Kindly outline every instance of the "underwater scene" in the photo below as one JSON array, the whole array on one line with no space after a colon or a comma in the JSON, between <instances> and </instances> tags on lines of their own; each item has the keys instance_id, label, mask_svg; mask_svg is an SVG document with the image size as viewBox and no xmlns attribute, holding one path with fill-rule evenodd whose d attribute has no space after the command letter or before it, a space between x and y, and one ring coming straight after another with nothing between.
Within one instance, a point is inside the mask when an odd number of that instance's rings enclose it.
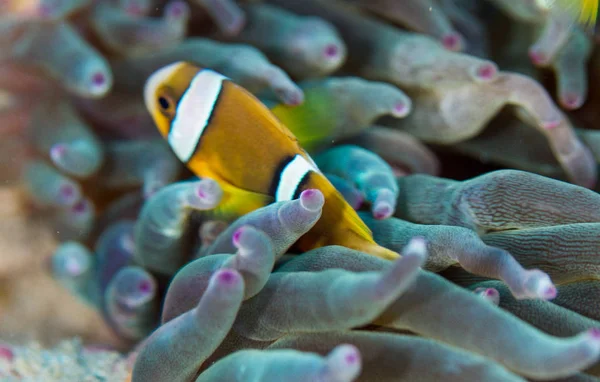
<instances>
[{"instance_id":1,"label":"underwater scene","mask_svg":"<svg viewBox=\"0 0 600 382\"><path fill-rule=\"evenodd\" d=\"M599 0L0 0L0 381L55 382L433 382L600 381L600 33L596 29Z\"/></svg>"}]
</instances>

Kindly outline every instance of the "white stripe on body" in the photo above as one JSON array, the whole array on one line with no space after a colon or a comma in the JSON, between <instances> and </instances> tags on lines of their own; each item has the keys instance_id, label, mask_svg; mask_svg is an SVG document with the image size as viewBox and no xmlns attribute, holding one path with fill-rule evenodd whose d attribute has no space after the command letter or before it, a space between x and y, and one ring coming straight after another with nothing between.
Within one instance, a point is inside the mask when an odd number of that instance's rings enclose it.
<instances>
[{"instance_id":1,"label":"white stripe on body","mask_svg":"<svg viewBox=\"0 0 600 382\"><path fill-rule=\"evenodd\" d=\"M296 155L284 168L281 172L278 185L275 196L276 202L292 200L302 180L310 171L318 172L318 169L310 163L301 155Z\"/></svg>"},{"instance_id":2,"label":"white stripe on body","mask_svg":"<svg viewBox=\"0 0 600 382\"><path fill-rule=\"evenodd\" d=\"M213 110L222 88L222 81L228 78L211 70L205 70L198 72L179 102L168 139L170 145L177 156L182 162L186 163L190 160L205 129L212 114Z\"/></svg>"},{"instance_id":3,"label":"white stripe on body","mask_svg":"<svg viewBox=\"0 0 600 382\"><path fill-rule=\"evenodd\" d=\"M316 163L313 159L309 154L305 152L305 153L309 160L311 165L313 166L315 171L321 174L322 174L321 170L318 167Z\"/></svg>"}]
</instances>

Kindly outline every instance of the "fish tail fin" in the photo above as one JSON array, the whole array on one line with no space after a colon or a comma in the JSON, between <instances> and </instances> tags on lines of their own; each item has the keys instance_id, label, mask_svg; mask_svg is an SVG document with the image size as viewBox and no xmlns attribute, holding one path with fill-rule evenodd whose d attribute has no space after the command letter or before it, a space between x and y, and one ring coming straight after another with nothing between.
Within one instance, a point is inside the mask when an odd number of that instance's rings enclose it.
<instances>
[{"instance_id":1,"label":"fish tail fin","mask_svg":"<svg viewBox=\"0 0 600 382\"><path fill-rule=\"evenodd\" d=\"M369 227L362 220L354 209L346 202L344 198L322 173L316 173L307 187L319 189L324 195L325 199L325 203L323 207L323 218L335 220L337 216L337 222L332 221L331 223L345 223L346 228L363 238L372 240L372 233Z\"/></svg>"},{"instance_id":2,"label":"fish tail fin","mask_svg":"<svg viewBox=\"0 0 600 382\"><path fill-rule=\"evenodd\" d=\"M378 245L374 240L371 231L353 208L347 203L343 197L322 174L317 174L307 186L320 189L323 193L325 198L325 202L321 218L317 224L320 226L318 232L329 232L329 237L323 237L307 244L311 246L332 245L332 244L341 245L353 249L378 257L390 260L396 259L401 256L393 251Z\"/></svg>"}]
</instances>

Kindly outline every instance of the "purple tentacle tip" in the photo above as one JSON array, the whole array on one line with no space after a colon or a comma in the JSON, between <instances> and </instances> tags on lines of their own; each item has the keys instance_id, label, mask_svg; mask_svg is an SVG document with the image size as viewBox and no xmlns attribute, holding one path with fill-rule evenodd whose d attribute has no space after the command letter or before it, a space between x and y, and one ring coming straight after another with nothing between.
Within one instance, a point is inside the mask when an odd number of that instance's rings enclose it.
<instances>
[{"instance_id":1,"label":"purple tentacle tip","mask_svg":"<svg viewBox=\"0 0 600 382\"><path fill-rule=\"evenodd\" d=\"M89 78L89 90L90 94L93 94L97 96L105 94L109 89L111 85L111 81L106 72L100 71L95 71Z\"/></svg>"},{"instance_id":2,"label":"purple tentacle tip","mask_svg":"<svg viewBox=\"0 0 600 382\"><path fill-rule=\"evenodd\" d=\"M106 78L105 74L101 72L96 72L92 77L92 84L96 86L103 86L106 82Z\"/></svg>"},{"instance_id":3,"label":"purple tentacle tip","mask_svg":"<svg viewBox=\"0 0 600 382\"><path fill-rule=\"evenodd\" d=\"M600 341L600 328L593 328L588 331L593 339L598 340Z\"/></svg>"},{"instance_id":4,"label":"purple tentacle tip","mask_svg":"<svg viewBox=\"0 0 600 382\"><path fill-rule=\"evenodd\" d=\"M542 298L546 300L554 299L557 295L557 290L555 286L549 286L543 291L542 296Z\"/></svg>"},{"instance_id":5,"label":"purple tentacle tip","mask_svg":"<svg viewBox=\"0 0 600 382\"><path fill-rule=\"evenodd\" d=\"M531 61L534 65L539 66L543 66L548 64L549 63L548 56L538 49L534 48L529 50L528 54Z\"/></svg>"},{"instance_id":6,"label":"purple tentacle tip","mask_svg":"<svg viewBox=\"0 0 600 382\"><path fill-rule=\"evenodd\" d=\"M239 246L240 245L240 241L243 230L243 227L239 227L234 233L232 239L233 243L235 246Z\"/></svg>"},{"instance_id":7,"label":"purple tentacle tip","mask_svg":"<svg viewBox=\"0 0 600 382\"><path fill-rule=\"evenodd\" d=\"M373 212L374 218L380 220L385 219L391 216L393 212L392 208L389 204L385 203L379 203L375 208Z\"/></svg>"},{"instance_id":8,"label":"purple tentacle tip","mask_svg":"<svg viewBox=\"0 0 600 382\"><path fill-rule=\"evenodd\" d=\"M310 211L317 211L321 209L324 203L324 196L319 190L315 189L309 189L302 192L300 196L300 202L304 208Z\"/></svg>"},{"instance_id":9,"label":"purple tentacle tip","mask_svg":"<svg viewBox=\"0 0 600 382\"><path fill-rule=\"evenodd\" d=\"M476 288L473 292L488 301L494 304L495 305L499 305L500 301L500 295L497 289L493 288L489 288L479 287L480 288Z\"/></svg>"},{"instance_id":10,"label":"purple tentacle tip","mask_svg":"<svg viewBox=\"0 0 600 382\"><path fill-rule=\"evenodd\" d=\"M141 280L138 286L138 290L142 293L147 294L149 294L153 292L153 283L148 280Z\"/></svg>"},{"instance_id":11,"label":"purple tentacle tip","mask_svg":"<svg viewBox=\"0 0 600 382\"><path fill-rule=\"evenodd\" d=\"M375 218L379 220L388 218L394 214L395 208L394 201L396 198L394 192L388 189L382 189L378 191L377 196L373 204L372 209L372 213Z\"/></svg>"},{"instance_id":12,"label":"purple tentacle tip","mask_svg":"<svg viewBox=\"0 0 600 382\"><path fill-rule=\"evenodd\" d=\"M560 120L556 120L552 121L547 121L542 123L542 128L548 130L554 129L555 128L559 126L561 122Z\"/></svg>"},{"instance_id":13,"label":"purple tentacle tip","mask_svg":"<svg viewBox=\"0 0 600 382\"><path fill-rule=\"evenodd\" d=\"M346 355L345 359L348 364L351 365L352 365L356 364L359 360L359 356L357 352L355 353L351 353L347 355Z\"/></svg>"},{"instance_id":14,"label":"purple tentacle tip","mask_svg":"<svg viewBox=\"0 0 600 382\"><path fill-rule=\"evenodd\" d=\"M196 189L197 196L205 202L208 203L216 201L216 198L220 198L221 192L220 187L217 182L211 179L202 179L199 183Z\"/></svg>"},{"instance_id":15,"label":"purple tentacle tip","mask_svg":"<svg viewBox=\"0 0 600 382\"><path fill-rule=\"evenodd\" d=\"M547 274L537 269L527 270L524 280L523 278L524 298L540 298L546 300L552 299L556 296L557 292L556 288Z\"/></svg>"},{"instance_id":16,"label":"purple tentacle tip","mask_svg":"<svg viewBox=\"0 0 600 382\"><path fill-rule=\"evenodd\" d=\"M491 80L496 76L497 72L497 68L492 64L484 64L478 68L477 75L480 79L487 81Z\"/></svg>"},{"instance_id":17,"label":"purple tentacle tip","mask_svg":"<svg viewBox=\"0 0 600 382\"><path fill-rule=\"evenodd\" d=\"M456 33L451 33L447 35L445 35L442 39L442 45L447 49L453 51L457 51L461 49L462 47L462 40L461 36Z\"/></svg>"},{"instance_id":18,"label":"purple tentacle tip","mask_svg":"<svg viewBox=\"0 0 600 382\"><path fill-rule=\"evenodd\" d=\"M73 276L77 276L81 274L84 269L80 263L75 259L73 258L68 258L65 264L65 268L69 275Z\"/></svg>"},{"instance_id":19,"label":"purple tentacle tip","mask_svg":"<svg viewBox=\"0 0 600 382\"><path fill-rule=\"evenodd\" d=\"M88 206L86 200L80 200L80 201L76 203L73 207L73 212L78 213L78 214L83 213L87 210Z\"/></svg>"},{"instance_id":20,"label":"purple tentacle tip","mask_svg":"<svg viewBox=\"0 0 600 382\"><path fill-rule=\"evenodd\" d=\"M275 91L279 96L281 98L285 100L285 103L291 106L297 106L303 103L304 101L304 95L302 92L294 90L290 91L286 90L275 90Z\"/></svg>"},{"instance_id":21,"label":"purple tentacle tip","mask_svg":"<svg viewBox=\"0 0 600 382\"><path fill-rule=\"evenodd\" d=\"M68 199L72 197L75 193L75 190L73 186L69 185L63 185L62 187L61 185L60 191L61 195L66 199Z\"/></svg>"},{"instance_id":22,"label":"purple tentacle tip","mask_svg":"<svg viewBox=\"0 0 600 382\"><path fill-rule=\"evenodd\" d=\"M395 105L393 111L393 115L398 117L405 116L407 112L408 109L406 104L404 103L399 103Z\"/></svg>"},{"instance_id":23,"label":"purple tentacle tip","mask_svg":"<svg viewBox=\"0 0 600 382\"><path fill-rule=\"evenodd\" d=\"M171 4L170 5L167 9L167 11L170 17L174 18L178 18L183 16L186 12L187 4L181 1L178 1Z\"/></svg>"},{"instance_id":24,"label":"purple tentacle tip","mask_svg":"<svg viewBox=\"0 0 600 382\"><path fill-rule=\"evenodd\" d=\"M9 362L12 362L14 358L14 353L10 346L6 345L0 344L0 358L1 358Z\"/></svg>"},{"instance_id":25,"label":"purple tentacle tip","mask_svg":"<svg viewBox=\"0 0 600 382\"><path fill-rule=\"evenodd\" d=\"M488 288L483 292L485 298L490 301L496 305L498 305L500 300L500 295L498 291L494 288Z\"/></svg>"},{"instance_id":26,"label":"purple tentacle tip","mask_svg":"<svg viewBox=\"0 0 600 382\"><path fill-rule=\"evenodd\" d=\"M541 52L535 49L531 49L528 53L529 57L531 61L534 65L542 65L546 63L547 63L547 57Z\"/></svg>"},{"instance_id":27,"label":"purple tentacle tip","mask_svg":"<svg viewBox=\"0 0 600 382\"><path fill-rule=\"evenodd\" d=\"M337 57L339 54L339 49L337 45L333 44L330 44L325 47L324 52L325 57L333 59L333 58L337 58Z\"/></svg>"},{"instance_id":28,"label":"purple tentacle tip","mask_svg":"<svg viewBox=\"0 0 600 382\"><path fill-rule=\"evenodd\" d=\"M349 344L343 344L335 348L329 355L327 374L328 376L327 380L346 381L355 380L360 372L362 360L360 352L356 346Z\"/></svg>"},{"instance_id":29,"label":"purple tentacle tip","mask_svg":"<svg viewBox=\"0 0 600 382\"><path fill-rule=\"evenodd\" d=\"M67 146L63 143L59 143L52 146L49 153L50 156L53 161L57 161L58 160L65 155L67 150Z\"/></svg>"},{"instance_id":30,"label":"purple tentacle tip","mask_svg":"<svg viewBox=\"0 0 600 382\"><path fill-rule=\"evenodd\" d=\"M60 186L60 197L65 205L71 205L75 203L76 202L75 198L78 197L78 196L75 189L72 185L68 184L67 184Z\"/></svg>"},{"instance_id":31,"label":"purple tentacle tip","mask_svg":"<svg viewBox=\"0 0 600 382\"><path fill-rule=\"evenodd\" d=\"M234 270L226 269L222 269L218 271L217 280L222 284L226 285L231 286L235 284L240 281L240 275L236 272Z\"/></svg>"},{"instance_id":32,"label":"purple tentacle tip","mask_svg":"<svg viewBox=\"0 0 600 382\"><path fill-rule=\"evenodd\" d=\"M562 98L562 103L565 108L570 109L576 109L582 106L583 102L583 98L581 97L577 94L571 93L566 93Z\"/></svg>"}]
</instances>

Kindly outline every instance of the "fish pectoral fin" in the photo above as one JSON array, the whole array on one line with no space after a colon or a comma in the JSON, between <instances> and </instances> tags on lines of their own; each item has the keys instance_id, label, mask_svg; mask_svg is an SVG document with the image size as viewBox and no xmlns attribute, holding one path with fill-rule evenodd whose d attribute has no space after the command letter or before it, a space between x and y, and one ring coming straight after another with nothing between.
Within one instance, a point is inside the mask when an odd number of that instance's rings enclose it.
<instances>
[{"instance_id":1,"label":"fish pectoral fin","mask_svg":"<svg viewBox=\"0 0 600 382\"><path fill-rule=\"evenodd\" d=\"M223 196L221 201L217 207L210 211L208 211L208 215L212 218L227 221L232 221L255 210L268 205L274 202L274 198L269 195L246 190L238 188L230 184L223 182L219 182L219 183L223 190Z\"/></svg>"}]
</instances>

